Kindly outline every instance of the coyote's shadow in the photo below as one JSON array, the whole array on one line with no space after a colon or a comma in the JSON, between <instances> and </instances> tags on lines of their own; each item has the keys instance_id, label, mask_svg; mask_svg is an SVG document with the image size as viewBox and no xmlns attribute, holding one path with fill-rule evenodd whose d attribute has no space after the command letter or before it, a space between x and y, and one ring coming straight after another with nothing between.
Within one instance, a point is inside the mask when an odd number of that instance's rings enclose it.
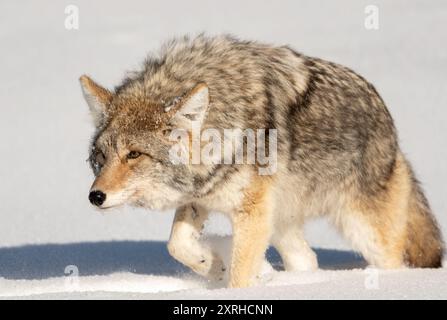
<instances>
[{"instance_id":1,"label":"coyote's shadow","mask_svg":"<svg viewBox=\"0 0 447 320\"><path fill-rule=\"evenodd\" d=\"M97 275L105 275L117 272L132 272L137 274L172 275L188 272L186 268L177 262L168 254L165 241L113 241L111 242L92 242L69 244L30 245L26 246L6 248L0 248L0 277L7 279L43 279L64 276L70 269L70 265L77 266L80 276ZM364 260L358 255L352 252L324 249L315 249L318 256L320 268L325 269L351 269L365 266ZM281 260L275 250L269 249L267 256L276 269L281 269Z\"/></svg>"}]
</instances>

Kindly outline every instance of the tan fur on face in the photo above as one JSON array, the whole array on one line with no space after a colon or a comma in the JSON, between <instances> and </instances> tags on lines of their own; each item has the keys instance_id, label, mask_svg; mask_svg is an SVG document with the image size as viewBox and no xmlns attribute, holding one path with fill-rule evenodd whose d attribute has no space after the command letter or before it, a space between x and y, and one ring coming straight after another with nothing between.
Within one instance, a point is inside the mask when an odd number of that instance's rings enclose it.
<instances>
[{"instance_id":1,"label":"tan fur on face","mask_svg":"<svg viewBox=\"0 0 447 320\"><path fill-rule=\"evenodd\" d=\"M100 190L106 194L110 193L119 192L126 188L131 170L128 164L116 161L103 169L100 176L98 176L93 185L91 189L94 190Z\"/></svg>"},{"instance_id":2,"label":"tan fur on face","mask_svg":"<svg viewBox=\"0 0 447 320\"><path fill-rule=\"evenodd\" d=\"M162 105L156 103L148 100L143 96L118 96L114 98L109 115L115 127L119 127L120 131L132 133L133 132L152 131L160 129L168 122L169 116L164 111Z\"/></svg>"},{"instance_id":3,"label":"tan fur on face","mask_svg":"<svg viewBox=\"0 0 447 320\"><path fill-rule=\"evenodd\" d=\"M158 131L168 127L171 121L182 106L192 97L206 86L206 84L200 83L168 111L165 110L166 106L159 102L153 100L144 94L144 91L127 92L115 95L111 103L108 113L110 120L114 122L114 125L124 131L131 132Z\"/></svg>"}]
</instances>

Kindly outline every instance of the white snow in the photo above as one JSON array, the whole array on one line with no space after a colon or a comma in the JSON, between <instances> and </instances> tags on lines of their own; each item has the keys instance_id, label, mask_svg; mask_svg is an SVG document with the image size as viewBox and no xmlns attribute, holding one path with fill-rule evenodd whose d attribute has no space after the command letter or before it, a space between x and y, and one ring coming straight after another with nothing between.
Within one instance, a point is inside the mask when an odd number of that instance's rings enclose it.
<instances>
[{"instance_id":1,"label":"white snow","mask_svg":"<svg viewBox=\"0 0 447 320\"><path fill-rule=\"evenodd\" d=\"M75 251L69 247L59 248L48 246L46 253L55 258L48 261L36 263L34 257L39 251L28 250L26 261L22 268L32 270L39 267L47 272L43 279L23 280L14 279L19 273L14 270L9 270L9 279L0 279L0 299L50 299L54 298L73 299L243 299L403 299L447 299L447 270L422 269L380 270L365 266L365 262L353 252L318 249L321 270L295 273L280 271L280 262L277 255L270 251L268 255L270 263L266 262L256 284L252 288L232 290L225 288L225 281L211 282L192 274L169 258L164 248L165 243L116 243L106 248L95 248L95 255L88 254L91 249L87 244ZM228 264L230 237L214 238L210 245L215 247ZM75 276L67 270L66 276L55 276L61 271L56 267L65 265L69 259L77 262L78 271L87 269L86 275ZM110 259L108 271L97 260ZM131 268L133 264L139 270L119 271L120 269ZM124 247L137 254L133 256L125 253ZM0 258L12 258L8 254L0 253ZM145 259L157 261L152 264ZM70 251L78 254L63 254ZM14 265L20 265L20 261L15 261ZM141 261L135 263L134 259Z\"/></svg>"},{"instance_id":2,"label":"white snow","mask_svg":"<svg viewBox=\"0 0 447 320\"><path fill-rule=\"evenodd\" d=\"M276 254L269 253L276 270L265 274L257 288L228 290L195 276L168 256L165 246L173 216L172 212L150 212L139 209L122 208L105 213L94 210L87 201L87 193L93 177L86 162L89 141L93 128L78 82L79 75L86 73L105 86L114 87L126 71L137 67L148 52L157 49L161 42L172 36L206 31L210 34L229 32L245 38L290 45L300 51L347 65L373 82L389 107L399 130L402 148L410 159L423 185L443 232L447 235L447 201L445 195L447 176L447 143L445 127L447 101L445 23L447 16L447 2L440 0L427 1L381 0L373 1L379 8L380 30L374 31L364 29L365 6L371 1L294 1L230 0L217 2L193 0L173 3L159 0L118 2L77 0L69 1L0 1L0 8L0 258L0 297L19 298L197 298L213 299L228 298L447 298L447 269L379 271L377 284L374 271L364 271L364 262L349 251L351 247L324 221L311 222L306 229L307 238L318 253L322 269L315 272L294 274L279 271L281 264ZM79 30L66 30L64 9L69 3L79 7ZM207 230L211 233L228 234L228 221L214 216ZM80 278L67 278L63 271L72 264L79 269Z\"/></svg>"}]
</instances>

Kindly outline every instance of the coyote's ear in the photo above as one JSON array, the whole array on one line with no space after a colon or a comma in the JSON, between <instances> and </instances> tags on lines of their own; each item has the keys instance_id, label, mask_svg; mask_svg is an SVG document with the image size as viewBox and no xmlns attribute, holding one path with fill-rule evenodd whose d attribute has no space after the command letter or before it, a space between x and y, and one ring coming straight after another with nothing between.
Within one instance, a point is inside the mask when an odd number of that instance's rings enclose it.
<instances>
[{"instance_id":1,"label":"coyote's ear","mask_svg":"<svg viewBox=\"0 0 447 320\"><path fill-rule=\"evenodd\" d=\"M112 98L112 93L106 89L97 84L91 79L87 75L83 75L79 78L81 85L84 97L90 109L93 119L95 126L99 127L103 124L105 119L107 115L106 109Z\"/></svg>"},{"instance_id":2,"label":"coyote's ear","mask_svg":"<svg viewBox=\"0 0 447 320\"><path fill-rule=\"evenodd\" d=\"M201 127L205 118L208 109L209 103L209 92L208 87L205 83L201 83L195 86L189 94L180 101L170 112L174 113L173 114L173 118L175 125L190 130L193 124L196 126Z\"/></svg>"}]
</instances>

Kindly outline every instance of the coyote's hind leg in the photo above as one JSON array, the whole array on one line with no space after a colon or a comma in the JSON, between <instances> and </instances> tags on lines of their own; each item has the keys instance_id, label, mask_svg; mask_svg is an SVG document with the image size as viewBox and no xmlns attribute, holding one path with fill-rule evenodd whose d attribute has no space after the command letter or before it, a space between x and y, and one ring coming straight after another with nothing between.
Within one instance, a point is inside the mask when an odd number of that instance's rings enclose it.
<instances>
[{"instance_id":1,"label":"coyote's hind leg","mask_svg":"<svg viewBox=\"0 0 447 320\"><path fill-rule=\"evenodd\" d=\"M318 264L316 255L312 249L309 246L304 238L302 228L302 224L296 223L289 224L278 225L272 238L272 245L276 248L280 255L286 271L310 271L318 268Z\"/></svg>"}]
</instances>

